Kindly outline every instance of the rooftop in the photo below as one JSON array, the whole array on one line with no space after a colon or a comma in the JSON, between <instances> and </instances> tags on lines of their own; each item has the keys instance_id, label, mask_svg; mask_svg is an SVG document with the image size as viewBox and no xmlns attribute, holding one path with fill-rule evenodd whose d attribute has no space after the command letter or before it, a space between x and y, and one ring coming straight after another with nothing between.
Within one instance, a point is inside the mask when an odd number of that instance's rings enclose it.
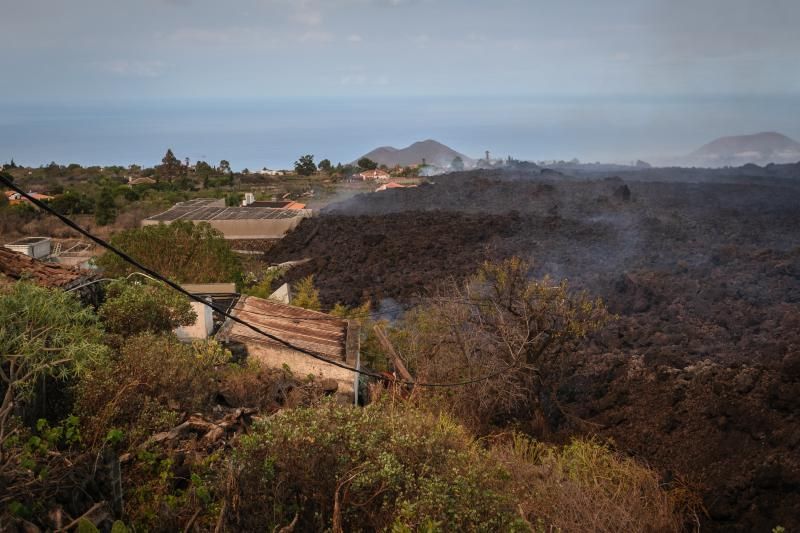
<instances>
[{"instance_id":1,"label":"rooftop","mask_svg":"<svg viewBox=\"0 0 800 533\"><path fill-rule=\"evenodd\" d=\"M305 208L305 204L289 200L283 201L257 201L253 202L247 206L251 208L258 207L278 208L287 209L301 209Z\"/></svg>"},{"instance_id":2,"label":"rooftop","mask_svg":"<svg viewBox=\"0 0 800 533\"><path fill-rule=\"evenodd\" d=\"M231 314L271 334L299 347L306 349L329 359L343 362L347 360L348 343L350 323L346 320L322 313L251 296L242 296L232 310ZM224 340L246 343L254 342L284 347L281 343L270 339L240 324L228 320L217 335Z\"/></svg>"},{"instance_id":3,"label":"rooftop","mask_svg":"<svg viewBox=\"0 0 800 533\"><path fill-rule=\"evenodd\" d=\"M12 242L8 245L28 245L42 242L51 240L49 237L26 237Z\"/></svg>"},{"instance_id":4,"label":"rooftop","mask_svg":"<svg viewBox=\"0 0 800 533\"><path fill-rule=\"evenodd\" d=\"M177 204L166 211L148 218L147 220L161 222L172 222L178 220L200 221L221 220L283 219L292 218L300 216L297 209L291 209L264 207L227 207L211 204L218 204L219 200L213 199L197 199Z\"/></svg>"},{"instance_id":5,"label":"rooftop","mask_svg":"<svg viewBox=\"0 0 800 533\"><path fill-rule=\"evenodd\" d=\"M13 280L28 279L44 287L67 289L74 287L93 278L95 274L89 271L66 267L55 263L47 263L8 249L0 247L0 273Z\"/></svg>"}]
</instances>

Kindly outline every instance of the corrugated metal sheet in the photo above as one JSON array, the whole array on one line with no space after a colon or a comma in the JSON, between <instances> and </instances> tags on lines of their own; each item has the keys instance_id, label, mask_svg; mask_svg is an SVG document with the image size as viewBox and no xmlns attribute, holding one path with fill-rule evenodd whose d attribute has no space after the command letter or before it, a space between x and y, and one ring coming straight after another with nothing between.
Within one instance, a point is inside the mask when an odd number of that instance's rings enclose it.
<instances>
[{"instance_id":1,"label":"corrugated metal sheet","mask_svg":"<svg viewBox=\"0 0 800 533\"><path fill-rule=\"evenodd\" d=\"M307 215L304 210L258 207L211 207L202 205L198 206L184 206L179 204L164 212L146 219L153 221L170 222L178 220L203 221L218 220L253 220L288 219Z\"/></svg>"},{"instance_id":2,"label":"corrugated metal sheet","mask_svg":"<svg viewBox=\"0 0 800 533\"><path fill-rule=\"evenodd\" d=\"M348 330L353 335L358 335L358 331L351 326L348 321L325 314L251 296L242 296L233 309L232 314L277 337L327 358L343 362L347 361L348 349ZM282 346L279 342L271 340L238 323L228 320L217 335L221 340L240 342L244 344L255 343Z\"/></svg>"}]
</instances>

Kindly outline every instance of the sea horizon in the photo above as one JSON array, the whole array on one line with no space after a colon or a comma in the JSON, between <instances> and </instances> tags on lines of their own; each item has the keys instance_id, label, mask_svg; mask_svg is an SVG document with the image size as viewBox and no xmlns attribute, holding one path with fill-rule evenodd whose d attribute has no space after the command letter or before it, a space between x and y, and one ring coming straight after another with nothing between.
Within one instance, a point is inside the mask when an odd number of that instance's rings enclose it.
<instances>
[{"instance_id":1,"label":"sea horizon","mask_svg":"<svg viewBox=\"0 0 800 533\"><path fill-rule=\"evenodd\" d=\"M495 157L511 157L530 161L577 158L584 162L629 163L641 158L654 164L667 164L719 136L775 131L800 139L800 95L567 95L460 96L290 97L266 97L258 99L183 99L65 102L5 102L0 104L0 162L10 161L34 167L51 163L93 165L157 165L168 147L181 159L204 160L212 164L228 159L233 169L290 168L298 157L309 152L318 160L347 163L377 147L389 145L400 148L419 140L435 139L470 157L482 157L486 149Z\"/></svg>"}]
</instances>

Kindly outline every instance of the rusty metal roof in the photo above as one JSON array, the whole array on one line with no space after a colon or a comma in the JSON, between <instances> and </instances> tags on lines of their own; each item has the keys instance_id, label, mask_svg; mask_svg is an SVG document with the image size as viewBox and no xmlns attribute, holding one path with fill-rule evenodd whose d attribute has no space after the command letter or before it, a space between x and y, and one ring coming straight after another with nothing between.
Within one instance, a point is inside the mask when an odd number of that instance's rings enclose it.
<instances>
[{"instance_id":1,"label":"rusty metal roof","mask_svg":"<svg viewBox=\"0 0 800 533\"><path fill-rule=\"evenodd\" d=\"M95 277L94 272L68 267L54 263L44 262L14 251L0 247L0 273L14 280L27 279L45 287L67 289L74 287Z\"/></svg>"},{"instance_id":2,"label":"rusty metal roof","mask_svg":"<svg viewBox=\"0 0 800 533\"><path fill-rule=\"evenodd\" d=\"M242 296L232 310L231 314L263 330L292 344L310 351L332 360L351 363L357 357L352 351L357 349L358 326L353 322L322 313L251 296ZM245 344L255 343L284 346L278 342L265 337L242 325L228 319L217 335L220 340L240 342Z\"/></svg>"}]
</instances>

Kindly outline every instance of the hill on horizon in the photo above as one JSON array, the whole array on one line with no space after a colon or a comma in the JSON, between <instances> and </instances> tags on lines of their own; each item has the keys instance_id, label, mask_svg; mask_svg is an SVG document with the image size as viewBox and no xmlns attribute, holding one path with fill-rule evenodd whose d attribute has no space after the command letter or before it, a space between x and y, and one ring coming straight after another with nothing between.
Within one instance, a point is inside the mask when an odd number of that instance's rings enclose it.
<instances>
[{"instance_id":1,"label":"hill on horizon","mask_svg":"<svg viewBox=\"0 0 800 533\"><path fill-rule=\"evenodd\" d=\"M427 164L445 168L451 165L455 157L461 157L467 167L474 164L474 160L437 141L429 139L424 141L415 142L407 147L399 149L391 146L385 146L377 148L363 155L379 164L391 167L398 165L405 166L423 163L423 158Z\"/></svg>"},{"instance_id":2,"label":"hill on horizon","mask_svg":"<svg viewBox=\"0 0 800 533\"><path fill-rule=\"evenodd\" d=\"M762 132L756 134L722 137L714 140L704 145L687 156L687 162L692 165L708 167L739 166L749 163L761 165L772 163L794 163L800 161L800 143L780 133L774 132Z\"/></svg>"}]
</instances>

